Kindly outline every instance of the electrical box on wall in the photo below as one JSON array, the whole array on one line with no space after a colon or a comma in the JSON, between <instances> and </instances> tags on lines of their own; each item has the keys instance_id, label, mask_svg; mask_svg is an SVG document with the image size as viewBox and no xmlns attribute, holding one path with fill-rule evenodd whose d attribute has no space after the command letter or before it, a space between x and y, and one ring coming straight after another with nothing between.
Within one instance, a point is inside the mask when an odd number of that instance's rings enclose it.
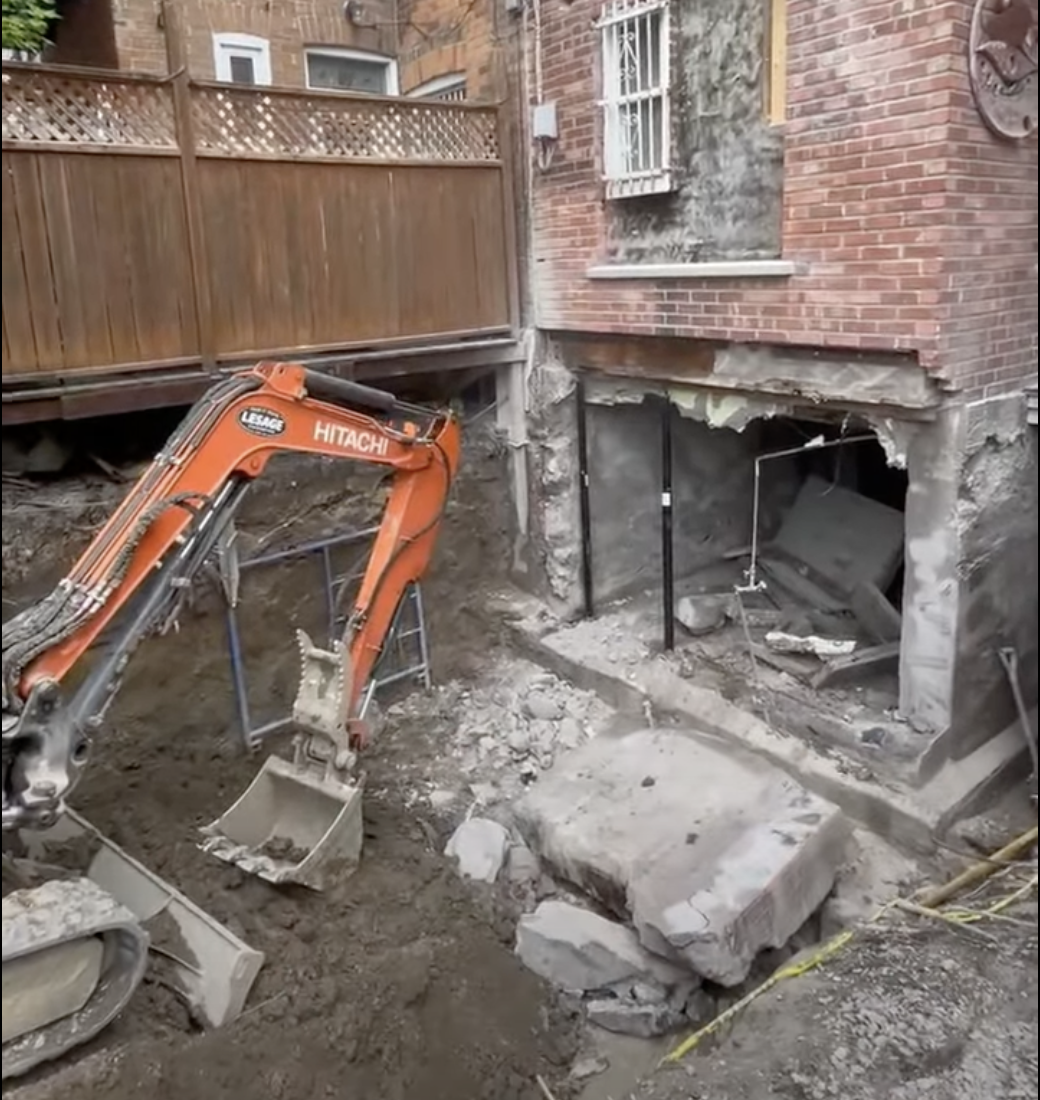
<instances>
[{"instance_id":1,"label":"electrical box on wall","mask_svg":"<svg viewBox=\"0 0 1040 1100\"><path fill-rule=\"evenodd\" d=\"M505 11L510 14L517 14L521 12L524 4L524 0L504 0L505 7Z\"/></svg>"},{"instance_id":2,"label":"electrical box on wall","mask_svg":"<svg viewBox=\"0 0 1040 1100\"><path fill-rule=\"evenodd\" d=\"M558 137L557 106L555 100L535 105L532 112L532 137L536 140L543 140L556 141Z\"/></svg>"}]
</instances>

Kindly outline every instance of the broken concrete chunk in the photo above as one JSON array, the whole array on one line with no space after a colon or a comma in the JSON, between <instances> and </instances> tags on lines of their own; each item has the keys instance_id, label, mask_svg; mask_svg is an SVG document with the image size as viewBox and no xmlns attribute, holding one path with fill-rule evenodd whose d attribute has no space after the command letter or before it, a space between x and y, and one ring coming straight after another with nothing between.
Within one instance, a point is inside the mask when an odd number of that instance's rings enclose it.
<instances>
[{"instance_id":1,"label":"broken concrete chunk","mask_svg":"<svg viewBox=\"0 0 1040 1100\"><path fill-rule=\"evenodd\" d=\"M541 876L540 863L537 856L522 844L516 844L509 849L506 866L507 877L512 884L521 885L537 883Z\"/></svg>"},{"instance_id":2,"label":"broken concrete chunk","mask_svg":"<svg viewBox=\"0 0 1040 1100\"><path fill-rule=\"evenodd\" d=\"M691 980L689 973L648 952L631 929L564 901L545 901L531 914L521 918L517 932L517 954L528 968L555 986L573 994L608 989L627 982L646 988L657 1003L666 999L668 992Z\"/></svg>"},{"instance_id":3,"label":"broken concrete chunk","mask_svg":"<svg viewBox=\"0 0 1040 1100\"><path fill-rule=\"evenodd\" d=\"M524 706L529 717L537 721L557 721L563 717L564 710L559 701L547 694L535 691L530 693L526 698Z\"/></svg>"},{"instance_id":4,"label":"broken concrete chunk","mask_svg":"<svg viewBox=\"0 0 1040 1100\"><path fill-rule=\"evenodd\" d=\"M515 823L529 846L556 874L599 902L609 913L626 914L628 883L638 868L677 842L683 844L710 825L751 816L778 772L750 758L734 759L714 742L676 730L645 730L619 738L594 739L563 757L514 806Z\"/></svg>"},{"instance_id":5,"label":"broken concrete chunk","mask_svg":"<svg viewBox=\"0 0 1040 1100\"><path fill-rule=\"evenodd\" d=\"M773 787L756 811L756 820L703 835L696 846L677 846L640 868L628 887L634 920L644 944L665 944L704 978L731 988L745 980L758 953L785 945L827 897L844 862L851 837L850 827L838 808L785 780Z\"/></svg>"},{"instance_id":6,"label":"broken concrete chunk","mask_svg":"<svg viewBox=\"0 0 1040 1100\"><path fill-rule=\"evenodd\" d=\"M682 597L676 605L675 616L680 625L692 636L702 636L724 627L731 614L732 596L724 594L699 594Z\"/></svg>"},{"instance_id":7,"label":"broken concrete chunk","mask_svg":"<svg viewBox=\"0 0 1040 1100\"><path fill-rule=\"evenodd\" d=\"M800 636L778 631L770 631L765 638L765 643L771 649L779 653L813 655L823 660L851 655L856 649L857 645L855 640L825 638L813 635L807 636Z\"/></svg>"},{"instance_id":8,"label":"broken concrete chunk","mask_svg":"<svg viewBox=\"0 0 1040 1100\"><path fill-rule=\"evenodd\" d=\"M605 1072L610 1068L610 1063L605 1057L596 1055L579 1059L573 1065L570 1072L571 1079L577 1082L584 1082Z\"/></svg>"},{"instance_id":9,"label":"broken concrete chunk","mask_svg":"<svg viewBox=\"0 0 1040 1100\"><path fill-rule=\"evenodd\" d=\"M806 566L847 596L860 582L868 582L884 592L892 582L902 562L905 520L902 512L815 476L810 475L785 519L773 544L776 549Z\"/></svg>"},{"instance_id":10,"label":"broken concrete chunk","mask_svg":"<svg viewBox=\"0 0 1040 1100\"><path fill-rule=\"evenodd\" d=\"M693 1020L704 1020L713 1014L711 998L698 987L696 982L690 982L687 986L678 988L668 998L651 1000L641 997L639 989L628 991L611 991L606 995L593 995L586 1004L587 1019L607 1031L648 1039L668 1034L686 1025Z\"/></svg>"},{"instance_id":11,"label":"broken concrete chunk","mask_svg":"<svg viewBox=\"0 0 1040 1100\"><path fill-rule=\"evenodd\" d=\"M459 874L464 878L477 882L492 883L496 881L505 861L509 847L510 839L508 831L499 823L483 818L472 818L458 827L446 846L445 855L457 861Z\"/></svg>"}]
</instances>

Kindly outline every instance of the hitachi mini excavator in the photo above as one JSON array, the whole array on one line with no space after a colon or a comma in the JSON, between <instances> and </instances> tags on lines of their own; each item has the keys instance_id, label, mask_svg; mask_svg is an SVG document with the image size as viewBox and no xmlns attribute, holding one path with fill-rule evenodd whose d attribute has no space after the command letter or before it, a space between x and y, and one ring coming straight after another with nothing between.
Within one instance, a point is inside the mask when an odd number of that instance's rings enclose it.
<instances>
[{"instance_id":1,"label":"hitachi mini excavator","mask_svg":"<svg viewBox=\"0 0 1040 1100\"><path fill-rule=\"evenodd\" d=\"M299 883L317 889L358 865L362 836L358 755L368 737L358 706L403 596L427 568L459 458L459 428L452 415L400 402L391 394L290 364L265 363L223 379L198 403L52 594L2 626L2 724L4 868L3 931L3 1077L17 1076L98 1034L125 1007L144 973L150 947L144 917L162 912L174 918L191 957L174 959L189 991L194 986L203 1015L219 1024L237 1012L261 960L178 893L87 827L65 804L90 756L104 714L137 643L174 616L194 576L227 545L237 507L250 484L278 452L297 452L375 463L393 472L386 508L344 636L327 652L299 634L303 673L292 713L295 732L292 760L271 756L237 804L204 831L203 850L274 883ZM89 839L92 872L25 879L34 836ZM225 983L199 989L208 964ZM226 942L232 942L231 962L221 961Z\"/></svg>"}]
</instances>

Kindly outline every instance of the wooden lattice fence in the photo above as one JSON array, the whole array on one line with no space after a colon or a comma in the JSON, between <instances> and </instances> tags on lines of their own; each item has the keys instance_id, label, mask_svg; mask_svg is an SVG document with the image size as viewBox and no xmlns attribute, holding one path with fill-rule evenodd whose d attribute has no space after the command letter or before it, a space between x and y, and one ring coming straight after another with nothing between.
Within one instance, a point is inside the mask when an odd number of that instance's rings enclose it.
<instances>
[{"instance_id":1,"label":"wooden lattice fence","mask_svg":"<svg viewBox=\"0 0 1040 1100\"><path fill-rule=\"evenodd\" d=\"M143 76L5 65L3 72L3 386L90 371L137 371L427 339L507 332L516 320L509 186L496 107L190 83L180 101L176 82Z\"/></svg>"}]
</instances>

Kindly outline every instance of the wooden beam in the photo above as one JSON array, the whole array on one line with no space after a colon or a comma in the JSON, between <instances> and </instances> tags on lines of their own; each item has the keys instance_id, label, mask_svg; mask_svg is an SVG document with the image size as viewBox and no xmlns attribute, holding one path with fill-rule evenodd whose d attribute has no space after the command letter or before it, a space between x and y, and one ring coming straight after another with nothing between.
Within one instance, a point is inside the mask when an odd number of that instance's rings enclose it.
<instances>
[{"instance_id":1,"label":"wooden beam","mask_svg":"<svg viewBox=\"0 0 1040 1100\"><path fill-rule=\"evenodd\" d=\"M568 366L577 370L592 370L612 374L661 380L687 379L691 380L708 377L714 368L715 350L713 345L701 340L676 337L592 335L557 333L553 335L558 343Z\"/></svg>"},{"instance_id":2,"label":"wooden beam","mask_svg":"<svg viewBox=\"0 0 1040 1100\"><path fill-rule=\"evenodd\" d=\"M787 0L765 0L767 6L767 35L766 50L768 63L766 85L766 110L769 121L776 126L786 122L787 104L787 49L788 43Z\"/></svg>"}]
</instances>

